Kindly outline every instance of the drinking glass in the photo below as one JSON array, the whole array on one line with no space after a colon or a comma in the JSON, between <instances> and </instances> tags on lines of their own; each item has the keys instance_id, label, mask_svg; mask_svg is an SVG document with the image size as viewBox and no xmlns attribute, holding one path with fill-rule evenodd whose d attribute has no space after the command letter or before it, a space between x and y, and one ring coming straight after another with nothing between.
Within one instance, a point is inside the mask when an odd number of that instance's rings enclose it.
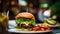
<instances>
[{"instance_id":1,"label":"drinking glass","mask_svg":"<svg viewBox=\"0 0 60 34\"><path fill-rule=\"evenodd\" d=\"M8 29L8 25L9 15L8 17L9 11L5 12L2 12L1 15L2 15L1 18L2 22L1 20L2 26L2 31L7 31Z\"/></svg>"}]
</instances>

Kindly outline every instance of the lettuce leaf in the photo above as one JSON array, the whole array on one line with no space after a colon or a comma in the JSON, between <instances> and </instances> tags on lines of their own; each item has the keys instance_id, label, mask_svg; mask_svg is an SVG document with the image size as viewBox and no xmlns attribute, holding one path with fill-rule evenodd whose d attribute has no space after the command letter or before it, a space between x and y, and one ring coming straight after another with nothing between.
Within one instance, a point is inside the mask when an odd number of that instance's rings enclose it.
<instances>
[{"instance_id":1,"label":"lettuce leaf","mask_svg":"<svg viewBox=\"0 0 60 34\"><path fill-rule=\"evenodd\" d=\"M32 23L34 26L36 23L36 21L31 19L25 18L21 18L17 20L16 19L16 24L21 23L23 23L27 25L30 23Z\"/></svg>"}]
</instances>

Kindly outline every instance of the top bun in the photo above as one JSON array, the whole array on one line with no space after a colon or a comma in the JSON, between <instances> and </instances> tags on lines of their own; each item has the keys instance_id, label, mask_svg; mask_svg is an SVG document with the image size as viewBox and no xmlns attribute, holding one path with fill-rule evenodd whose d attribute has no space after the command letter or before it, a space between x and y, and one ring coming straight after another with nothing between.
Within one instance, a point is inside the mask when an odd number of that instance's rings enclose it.
<instances>
[{"instance_id":1,"label":"top bun","mask_svg":"<svg viewBox=\"0 0 60 34\"><path fill-rule=\"evenodd\" d=\"M15 18L16 20L20 18L26 18L30 19L35 20L34 16L30 13L26 12L21 12L23 13L19 13Z\"/></svg>"}]
</instances>

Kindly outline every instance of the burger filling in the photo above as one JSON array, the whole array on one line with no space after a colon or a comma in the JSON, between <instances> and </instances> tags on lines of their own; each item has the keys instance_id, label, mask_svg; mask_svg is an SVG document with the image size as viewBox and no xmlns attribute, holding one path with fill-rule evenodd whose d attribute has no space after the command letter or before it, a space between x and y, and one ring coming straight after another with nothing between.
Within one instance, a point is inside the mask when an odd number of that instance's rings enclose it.
<instances>
[{"instance_id":1,"label":"burger filling","mask_svg":"<svg viewBox=\"0 0 60 34\"><path fill-rule=\"evenodd\" d=\"M30 28L34 27L35 23L35 20L34 20L27 18L20 18L16 20L16 27L19 28Z\"/></svg>"}]
</instances>

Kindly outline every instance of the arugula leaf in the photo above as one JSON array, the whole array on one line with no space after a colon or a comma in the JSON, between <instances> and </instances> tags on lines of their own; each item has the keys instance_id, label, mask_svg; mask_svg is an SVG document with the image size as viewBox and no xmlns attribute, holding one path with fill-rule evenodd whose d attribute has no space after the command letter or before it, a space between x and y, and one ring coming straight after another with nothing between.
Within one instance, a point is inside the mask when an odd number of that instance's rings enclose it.
<instances>
[{"instance_id":1,"label":"arugula leaf","mask_svg":"<svg viewBox=\"0 0 60 34\"><path fill-rule=\"evenodd\" d=\"M36 21L31 19L23 18L19 18L21 19L16 20L16 24L23 23L27 25L27 27L29 23L32 23L34 26L36 23ZM23 30L24 28L17 26L15 26L15 28L19 28ZM28 30L30 30L29 27Z\"/></svg>"},{"instance_id":2,"label":"arugula leaf","mask_svg":"<svg viewBox=\"0 0 60 34\"><path fill-rule=\"evenodd\" d=\"M34 24L35 24L35 20L28 19L24 18L19 18L21 19L16 20L16 24L24 22L28 23L31 22Z\"/></svg>"}]
</instances>

